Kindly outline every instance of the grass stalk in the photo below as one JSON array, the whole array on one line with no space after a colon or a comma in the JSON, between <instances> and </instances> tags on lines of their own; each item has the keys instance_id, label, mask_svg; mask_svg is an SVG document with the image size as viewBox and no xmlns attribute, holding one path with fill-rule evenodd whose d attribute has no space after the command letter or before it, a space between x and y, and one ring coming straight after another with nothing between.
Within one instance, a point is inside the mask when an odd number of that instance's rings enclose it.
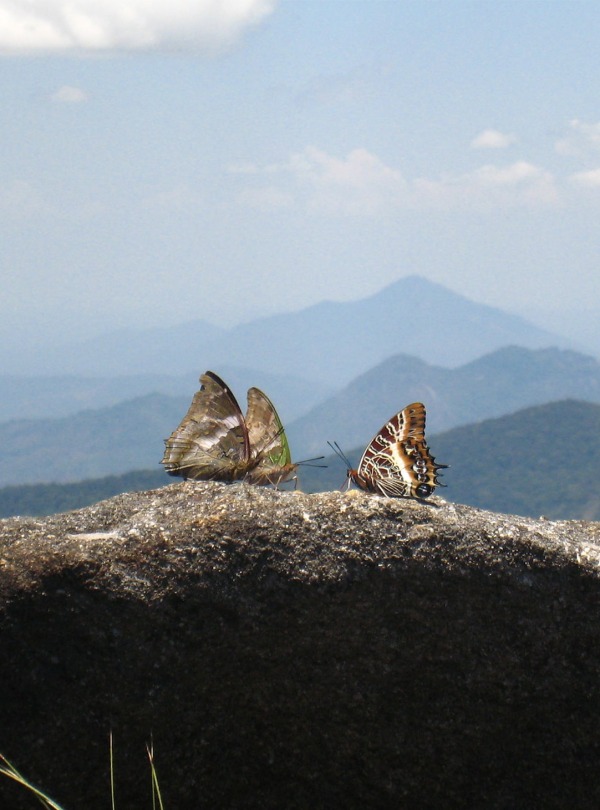
<instances>
[{"instance_id":1,"label":"grass stalk","mask_svg":"<svg viewBox=\"0 0 600 810\"><path fill-rule=\"evenodd\" d=\"M153 741L149 747L147 744L147 752L151 771L152 793L152 810L164 810L164 807L160 790L156 769L154 763Z\"/></svg>"},{"instance_id":2,"label":"grass stalk","mask_svg":"<svg viewBox=\"0 0 600 810\"><path fill-rule=\"evenodd\" d=\"M63 810L65 809L28 780L8 761L4 755L0 754L0 774L23 786L36 797L45 810ZM152 805L153 810L164 810L163 802L154 761L153 741L146 747L150 765L151 777ZM112 810L116 810L113 739L112 730L109 735L110 788Z\"/></svg>"},{"instance_id":3,"label":"grass stalk","mask_svg":"<svg viewBox=\"0 0 600 810\"><path fill-rule=\"evenodd\" d=\"M45 810L63 810L62 807L30 782L0 753L0 775L3 775L28 789L38 800Z\"/></svg>"},{"instance_id":4,"label":"grass stalk","mask_svg":"<svg viewBox=\"0 0 600 810\"><path fill-rule=\"evenodd\" d=\"M113 748L113 735L111 730L109 734L109 752L110 774L111 810L116 810L115 795L114 765Z\"/></svg>"}]
</instances>

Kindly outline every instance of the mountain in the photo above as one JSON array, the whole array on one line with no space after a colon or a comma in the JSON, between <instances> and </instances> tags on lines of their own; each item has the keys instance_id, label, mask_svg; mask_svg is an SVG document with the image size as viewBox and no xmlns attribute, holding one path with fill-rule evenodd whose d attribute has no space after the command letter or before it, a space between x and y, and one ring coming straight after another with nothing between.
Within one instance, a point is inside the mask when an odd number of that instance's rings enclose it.
<instances>
[{"instance_id":1,"label":"mountain","mask_svg":"<svg viewBox=\"0 0 600 810\"><path fill-rule=\"evenodd\" d=\"M549 349L534 350L512 347L500 350L456 369L430 366L418 359L400 355L375 368L295 421L289 421L285 405L271 388L266 389L275 402L285 425L294 458L300 459L322 454L327 449L326 440L337 440L344 449L365 446L382 424L400 408L416 400L424 401L428 411L428 436L452 427L504 414L531 405L570 397L600 403L600 362L569 350ZM156 469L164 450L163 441L181 420L197 387L195 381L186 396L176 397L152 394L105 408L90 409L58 419L16 420L0 424L0 486L25 483L74 481L150 467ZM231 384L244 407L246 387ZM297 394L298 405L306 405L313 390L305 398ZM252 376L247 382L260 382Z\"/></svg>"},{"instance_id":2,"label":"mountain","mask_svg":"<svg viewBox=\"0 0 600 810\"><path fill-rule=\"evenodd\" d=\"M173 395L181 395L192 388L194 382L193 375L177 376L141 374L119 377L79 377L75 375L27 377L15 375L0 375L0 422L13 420L57 418L77 413L83 410L104 408L151 393L163 393Z\"/></svg>"},{"instance_id":3,"label":"mountain","mask_svg":"<svg viewBox=\"0 0 600 810\"><path fill-rule=\"evenodd\" d=\"M575 308L562 307L558 308L547 308L543 306L543 298L538 304L526 307L521 314L530 322L541 328L556 332L574 342L574 348L585 347L586 352L600 357L600 333L598 329L598 323L600 323L600 307L594 299L591 298L582 302Z\"/></svg>"},{"instance_id":4,"label":"mountain","mask_svg":"<svg viewBox=\"0 0 600 810\"><path fill-rule=\"evenodd\" d=\"M27 484L0 488L0 518L15 516L43 516L81 508L126 492L132 492L153 489L173 483L174 479L166 475L163 470L137 470L118 476L110 476L94 479L89 479L73 483Z\"/></svg>"},{"instance_id":5,"label":"mountain","mask_svg":"<svg viewBox=\"0 0 600 810\"><path fill-rule=\"evenodd\" d=\"M508 415L457 428L428 437L430 448L437 461L449 465L440 479L447 487L436 490L436 494L451 501L494 511L533 517L545 516L550 519L571 519L600 520L600 489L596 484L598 467L600 463L600 405L573 400L566 400L524 409ZM345 465L334 455L328 455L323 463L328 465L325 471L307 468L301 471L302 488L308 492L324 491L341 487L345 480ZM353 466L357 464L363 451L363 446L350 450L348 455Z\"/></svg>"},{"instance_id":6,"label":"mountain","mask_svg":"<svg viewBox=\"0 0 600 810\"><path fill-rule=\"evenodd\" d=\"M32 483L71 482L101 476L118 474L147 467L157 469L164 450L163 442L177 426L186 412L199 385L196 374L186 379L187 394L183 396L170 396L154 393L102 408L90 408L59 418L11 420L0 424L0 486ZM263 388L274 402L282 419L287 422L289 413L299 413L327 390L318 385L309 387L300 380L241 369L220 369L237 397L241 407L245 410L247 389L253 384ZM178 387L183 388L183 380L178 380ZM92 391L97 381L90 381ZM117 390L108 386L113 393Z\"/></svg>"},{"instance_id":7,"label":"mountain","mask_svg":"<svg viewBox=\"0 0 600 810\"><path fill-rule=\"evenodd\" d=\"M292 375L311 381L319 381L333 388L343 385L383 360L400 352L420 358L425 362L447 366L463 364L502 346L514 344L535 348L553 345L567 346L567 340L528 323L525 319L473 301L418 276L406 276L366 299L347 302L323 302L299 311L258 319L228 330L219 329L201 321L176 327L112 333L80 344L45 350L41 346L35 357L19 358L17 369L19 374L74 374L90 376L109 376L145 373L178 375L189 370L232 366L252 368L279 375Z\"/></svg>"},{"instance_id":8,"label":"mountain","mask_svg":"<svg viewBox=\"0 0 600 810\"><path fill-rule=\"evenodd\" d=\"M169 327L160 326L146 329L121 329L79 342L60 345L37 346L34 351L25 349L16 354L0 356L0 365L6 373L28 376L46 375L50 376L79 375L89 377L99 376L103 377L144 374L183 374L197 367L199 359L202 365L202 347L212 342L218 342L225 333L224 329L202 320L198 320Z\"/></svg>"},{"instance_id":9,"label":"mountain","mask_svg":"<svg viewBox=\"0 0 600 810\"><path fill-rule=\"evenodd\" d=\"M0 420L55 418L74 414L85 409L100 409L152 393L161 393L171 396L188 395L190 400L198 386L198 377L207 369L200 367L197 371L179 375L140 374L117 377L40 376L28 377L13 375L0 375ZM264 390L276 403L281 416L287 421L297 418L330 393L332 389L323 384L313 383L291 375L279 375L257 370L225 366L219 367L219 373L236 394L243 408L247 389L254 385Z\"/></svg>"},{"instance_id":10,"label":"mountain","mask_svg":"<svg viewBox=\"0 0 600 810\"><path fill-rule=\"evenodd\" d=\"M569 519L600 520L600 489L597 483L600 460L600 404L569 400L525 409L513 414L458 428L432 437L431 444L437 458L450 465L444 479L449 487L439 493L450 500L486 509L534 517L545 516L551 519Z\"/></svg>"},{"instance_id":11,"label":"mountain","mask_svg":"<svg viewBox=\"0 0 600 810\"><path fill-rule=\"evenodd\" d=\"M600 405L573 400L566 400L520 410L509 415L461 427L428 437L431 450L438 462L448 464L450 469L442 471L441 481L447 486L436 491L447 500L496 511L533 517L544 515L550 519L573 519L600 520L600 490L595 484L600 457ZM40 516L54 512L82 507L122 492L158 487L174 481L157 468L75 483L10 486L0 489L0 518L18 514ZM332 453L325 459L326 469L303 467L299 470L300 486L306 493L336 489L345 483L346 465ZM364 448L359 446L348 453L352 465L356 466Z\"/></svg>"},{"instance_id":12,"label":"mountain","mask_svg":"<svg viewBox=\"0 0 600 810\"><path fill-rule=\"evenodd\" d=\"M428 434L511 412L532 405L568 398L574 398L600 403L600 362L590 357L568 350L552 348L535 350L514 346L500 349L455 369L432 366L416 358L397 354L354 380L338 393L322 402L288 426L288 437L297 454L306 457L323 451L326 440L335 440L344 448L364 447L374 434L394 413L413 401L422 401L426 404Z\"/></svg>"},{"instance_id":13,"label":"mountain","mask_svg":"<svg viewBox=\"0 0 600 810\"><path fill-rule=\"evenodd\" d=\"M290 362L300 363L304 375L342 384L387 358L401 352L435 364L451 366L466 362L505 345L514 344L535 347L568 344L565 340L530 324L520 317L474 302L439 285L417 276L408 276L390 285L369 298L343 303L324 302L296 313L272 317L236 327L231 333L238 360L244 366L252 356L270 360L272 371L288 367ZM278 348L278 356L272 356L273 345Z\"/></svg>"},{"instance_id":14,"label":"mountain","mask_svg":"<svg viewBox=\"0 0 600 810\"><path fill-rule=\"evenodd\" d=\"M187 397L178 398L152 394L104 409L83 411L75 415L52 420L19 420L0 424L0 486L22 483L55 482L71 482L144 468L157 469L164 450L163 440L172 432L186 411L191 398Z\"/></svg>"}]
</instances>

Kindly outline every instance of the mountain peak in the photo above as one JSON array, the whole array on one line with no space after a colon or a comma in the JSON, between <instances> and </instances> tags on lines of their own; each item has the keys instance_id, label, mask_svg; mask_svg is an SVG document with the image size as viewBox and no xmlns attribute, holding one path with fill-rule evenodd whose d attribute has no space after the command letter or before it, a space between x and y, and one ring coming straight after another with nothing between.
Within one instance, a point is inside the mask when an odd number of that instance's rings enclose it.
<instances>
[{"instance_id":1,"label":"mountain peak","mask_svg":"<svg viewBox=\"0 0 600 810\"><path fill-rule=\"evenodd\" d=\"M139 333L136 338L110 335L73 346L51 356L39 351L36 373L53 374L68 372L102 376L149 372L174 374L226 365L300 377L334 386L343 384L396 353L412 354L428 363L455 367L504 345L517 344L533 348L552 345L568 345L566 341L539 328L517 316L474 301L416 274L408 274L369 297L349 302L322 302L302 310L255 320L228 330L217 330L204 323L188 324L176 329L158 329Z\"/></svg>"}]
</instances>

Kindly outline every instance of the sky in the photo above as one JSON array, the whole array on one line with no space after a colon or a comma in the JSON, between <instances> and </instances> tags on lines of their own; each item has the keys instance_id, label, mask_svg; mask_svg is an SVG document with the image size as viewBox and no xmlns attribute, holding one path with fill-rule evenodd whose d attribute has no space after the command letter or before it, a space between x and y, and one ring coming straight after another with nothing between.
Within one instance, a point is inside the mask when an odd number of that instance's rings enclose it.
<instances>
[{"instance_id":1,"label":"sky","mask_svg":"<svg viewBox=\"0 0 600 810\"><path fill-rule=\"evenodd\" d=\"M404 276L416 273L480 302L536 318L576 324L600 312L600 4L594 1L471 0L195 0L0 0L0 339L62 342L125 327L167 326L200 318L225 326L266 314L300 309L325 299L348 300L366 297Z\"/></svg>"}]
</instances>

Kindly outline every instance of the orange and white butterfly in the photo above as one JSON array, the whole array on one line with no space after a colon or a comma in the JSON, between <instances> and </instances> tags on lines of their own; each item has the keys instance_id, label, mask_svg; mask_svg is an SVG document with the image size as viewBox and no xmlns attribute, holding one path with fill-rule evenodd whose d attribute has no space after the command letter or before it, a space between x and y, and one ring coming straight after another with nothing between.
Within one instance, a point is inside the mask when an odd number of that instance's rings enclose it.
<instances>
[{"instance_id":1,"label":"orange and white butterfly","mask_svg":"<svg viewBox=\"0 0 600 810\"><path fill-rule=\"evenodd\" d=\"M329 444L348 466L348 483L353 480L361 489L388 497L402 497L427 498L433 493L436 486L444 486L437 480L438 470L448 466L436 463L425 441L425 428L426 412L423 403L413 403L399 412L386 423L368 445L361 458L357 469L353 469L337 444Z\"/></svg>"}]
</instances>

